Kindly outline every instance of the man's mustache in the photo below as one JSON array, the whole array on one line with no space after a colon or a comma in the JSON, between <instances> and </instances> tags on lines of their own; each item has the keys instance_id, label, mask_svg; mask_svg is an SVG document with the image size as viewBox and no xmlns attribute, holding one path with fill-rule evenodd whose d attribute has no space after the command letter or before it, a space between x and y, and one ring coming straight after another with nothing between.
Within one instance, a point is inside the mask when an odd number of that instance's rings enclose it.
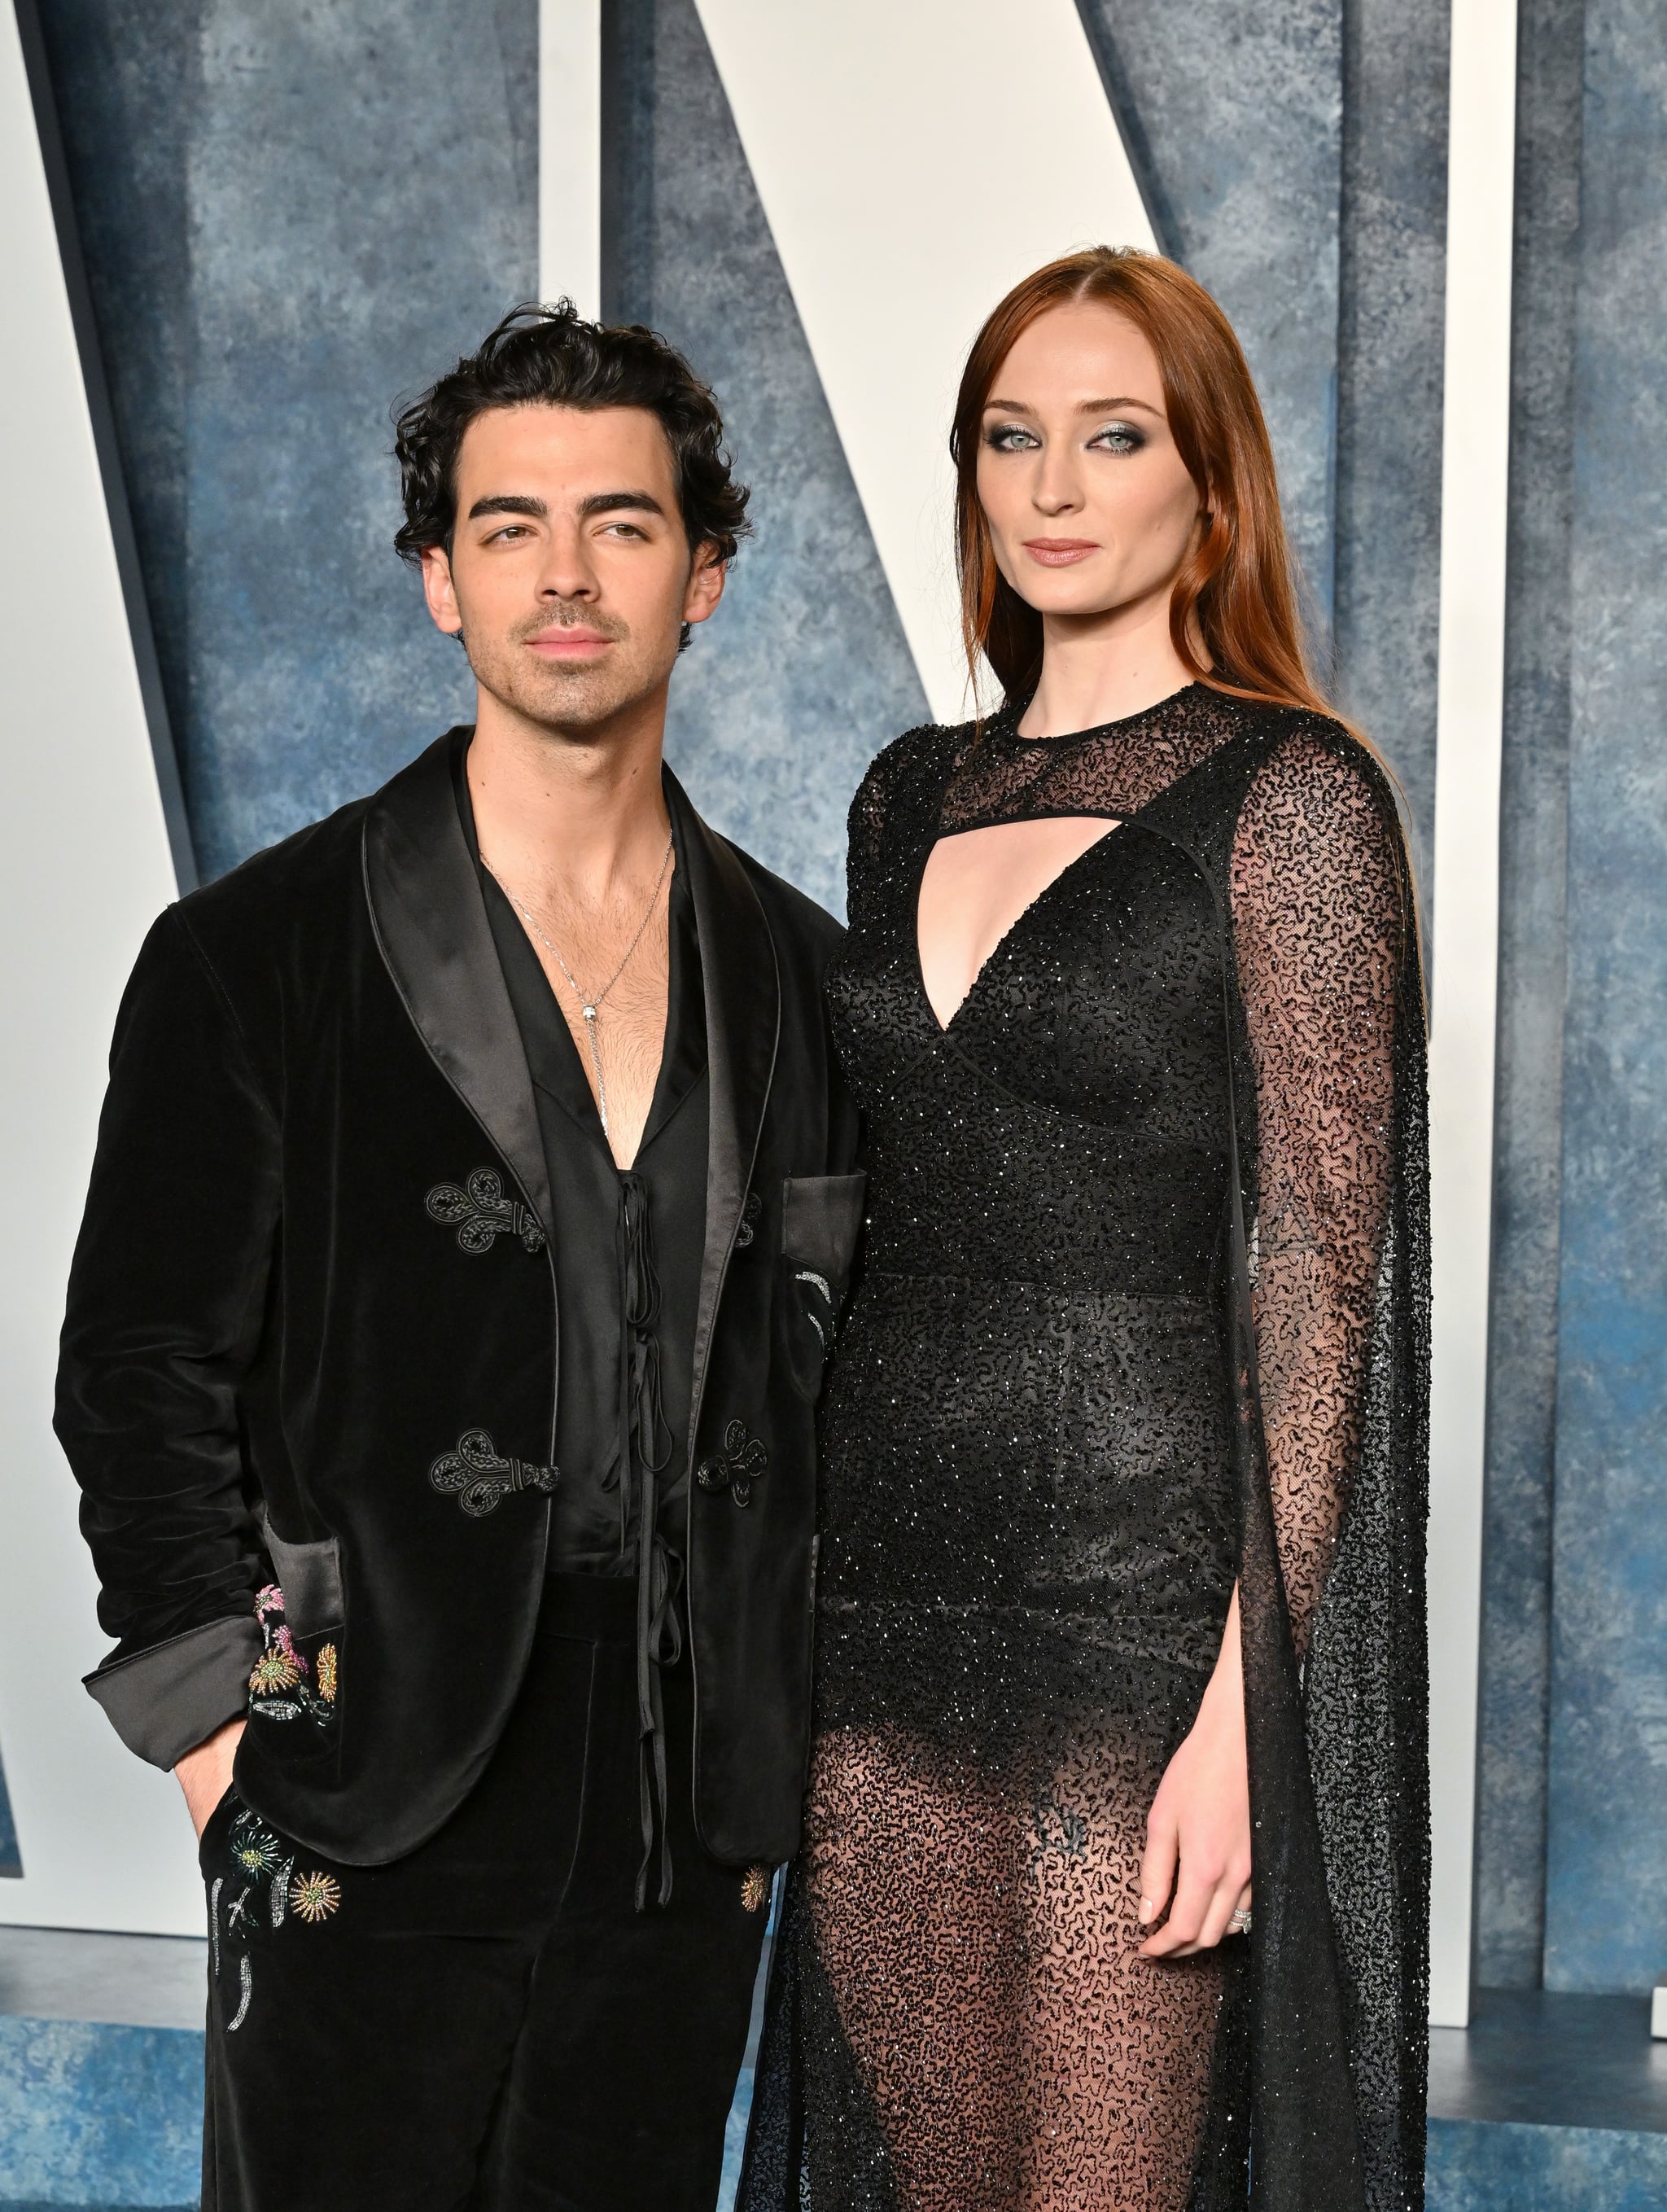
<instances>
[{"instance_id":1,"label":"man's mustache","mask_svg":"<svg viewBox=\"0 0 1667 2212\"><path fill-rule=\"evenodd\" d=\"M628 624L620 619L581 607L567 605L547 611L517 625L512 635L513 641L524 642L562 629L584 629L611 641L621 641L630 635Z\"/></svg>"}]
</instances>

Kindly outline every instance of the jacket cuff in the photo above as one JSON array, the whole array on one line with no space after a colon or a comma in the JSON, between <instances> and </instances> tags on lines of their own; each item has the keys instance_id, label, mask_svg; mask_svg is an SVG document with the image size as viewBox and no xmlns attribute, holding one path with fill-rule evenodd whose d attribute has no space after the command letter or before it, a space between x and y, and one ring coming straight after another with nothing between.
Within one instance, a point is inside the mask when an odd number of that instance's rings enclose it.
<instances>
[{"instance_id":1,"label":"jacket cuff","mask_svg":"<svg viewBox=\"0 0 1667 2212\"><path fill-rule=\"evenodd\" d=\"M259 1626L251 1615L215 1620L99 1668L82 1680L128 1748L157 1767L170 1771L182 1756L246 1709L249 1674L263 1647Z\"/></svg>"}]
</instances>

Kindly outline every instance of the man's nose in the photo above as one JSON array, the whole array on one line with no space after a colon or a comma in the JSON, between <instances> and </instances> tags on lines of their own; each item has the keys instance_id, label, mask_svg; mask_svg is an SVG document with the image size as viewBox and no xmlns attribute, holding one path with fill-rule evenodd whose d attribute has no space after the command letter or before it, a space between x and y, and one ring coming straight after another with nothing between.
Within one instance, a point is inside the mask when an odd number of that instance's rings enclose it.
<instances>
[{"instance_id":1,"label":"man's nose","mask_svg":"<svg viewBox=\"0 0 1667 2212\"><path fill-rule=\"evenodd\" d=\"M555 532L549 541L538 581L540 597L592 602L598 594L598 580L582 537L577 532Z\"/></svg>"}]
</instances>

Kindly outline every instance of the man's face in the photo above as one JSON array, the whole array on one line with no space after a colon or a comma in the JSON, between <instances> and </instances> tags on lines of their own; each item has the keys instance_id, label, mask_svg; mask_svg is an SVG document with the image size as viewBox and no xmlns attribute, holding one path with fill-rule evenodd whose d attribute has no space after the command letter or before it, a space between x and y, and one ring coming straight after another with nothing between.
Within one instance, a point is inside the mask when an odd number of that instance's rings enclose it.
<instances>
[{"instance_id":1,"label":"man's face","mask_svg":"<svg viewBox=\"0 0 1667 2212\"><path fill-rule=\"evenodd\" d=\"M666 687L683 623L706 620L720 599L724 574L702 546L693 561L678 508L670 446L657 417L644 409L614 408L587 411L550 404L494 409L475 419L464 434L458 460L456 520L452 551L429 547L423 556L424 587L432 616L444 631L460 632L479 685L507 708L553 732L588 732Z\"/></svg>"}]
</instances>

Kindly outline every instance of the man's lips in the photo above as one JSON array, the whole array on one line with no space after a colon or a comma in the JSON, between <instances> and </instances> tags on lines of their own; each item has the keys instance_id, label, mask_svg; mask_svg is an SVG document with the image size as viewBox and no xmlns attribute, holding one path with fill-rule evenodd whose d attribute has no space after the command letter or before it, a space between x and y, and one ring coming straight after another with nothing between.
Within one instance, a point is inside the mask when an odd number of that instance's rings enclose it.
<instances>
[{"instance_id":1,"label":"man's lips","mask_svg":"<svg viewBox=\"0 0 1667 2212\"><path fill-rule=\"evenodd\" d=\"M1100 550L1098 542L1073 538L1040 538L1024 541L1025 550L1041 564L1055 568L1070 565Z\"/></svg>"},{"instance_id":2,"label":"man's lips","mask_svg":"<svg viewBox=\"0 0 1667 2212\"><path fill-rule=\"evenodd\" d=\"M526 641L529 649L542 657L551 659L573 659L594 657L615 641L591 629L582 628L564 628L538 635Z\"/></svg>"}]
</instances>

